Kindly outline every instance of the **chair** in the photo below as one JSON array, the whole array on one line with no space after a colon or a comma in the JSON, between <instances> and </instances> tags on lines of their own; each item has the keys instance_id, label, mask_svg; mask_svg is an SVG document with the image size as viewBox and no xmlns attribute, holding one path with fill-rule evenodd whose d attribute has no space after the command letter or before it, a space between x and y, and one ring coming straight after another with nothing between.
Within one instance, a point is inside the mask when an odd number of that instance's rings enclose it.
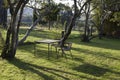
<instances>
[{"instance_id":1,"label":"chair","mask_svg":"<svg viewBox=\"0 0 120 80\"><path fill-rule=\"evenodd\" d=\"M65 51L69 51L72 58L73 60L72 52L71 51L72 43L68 42L63 44L65 45L64 46L59 48L58 51L58 55L60 50L62 51L62 56L65 55L65 59L66 57L67 59Z\"/></svg>"}]
</instances>

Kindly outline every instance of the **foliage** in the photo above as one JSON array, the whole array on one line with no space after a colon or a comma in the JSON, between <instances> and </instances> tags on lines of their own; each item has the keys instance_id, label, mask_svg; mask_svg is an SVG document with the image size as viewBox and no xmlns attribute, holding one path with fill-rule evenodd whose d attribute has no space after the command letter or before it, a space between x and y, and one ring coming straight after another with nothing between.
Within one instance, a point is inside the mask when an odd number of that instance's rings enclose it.
<instances>
[{"instance_id":1,"label":"foliage","mask_svg":"<svg viewBox=\"0 0 120 80\"><path fill-rule=\"evenodd\" d=\"M110 19L110 21L115 22L117 22L117 25L120 26L120 12L117 12L113 13L113 18Z\"/></svg>"},{"instance_id":2,"label":"foliage","mask_svg":"<svg viewBox=\"0 0 120 80\"><path fill-rule=\"evenodd\" d=\"M95 15L93 19L95 23L98 30L99 30L102 25L101 24L102 19L103 21L103 34L107 35L108 36L112 36L112 34L113 32L118 30L119 28L120 22L119 24L120 20L120 13L119 12L120 8L119 4L120 4L119 0L100 0L104 2L103 3L98 1L98 5L96 9L94 11ZM94 3L93 6L95 5Z\"/></svg>"},{"instance_id":3,"label":"foliage","mask_svg":"<svg viewBox=\"0 0 120 80\"><path fill-rule=\"evenodd\" d=\"M51 20L49 21L56 21L57 20L57 16L60 10L57 4L53 3L49 3L51 4L46 4L43 6L42 7L46 6L46 9L44 9L39 13L44 14L45 14L43 18L43 20L47 21Z\"/></svg>"},{"instance_id":4,"label":"foliage","mask_svg":"<svg viewBox=\"0 0 120 80\"><path fill-rule=\"evenodd\" d=\"M97 27L98 30L100 23L100 16L101 16L100 12L100 8L98 7L94 10L95 16L93 16L92 20L94 21L95 25L93 26Z\"/></svg>"}]
</instances>

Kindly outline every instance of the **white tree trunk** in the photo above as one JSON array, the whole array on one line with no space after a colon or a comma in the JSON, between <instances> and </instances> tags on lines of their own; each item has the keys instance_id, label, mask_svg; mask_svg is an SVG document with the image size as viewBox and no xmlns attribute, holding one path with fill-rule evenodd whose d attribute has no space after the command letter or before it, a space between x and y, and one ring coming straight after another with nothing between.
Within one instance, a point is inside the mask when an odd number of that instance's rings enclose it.
<instances>
[{"instance_id":1,"label":"white tree trunk","mask_svg":"<svg viewBox=\"0 0 120 80\"><path fill-rule=\"evenodd\" d=\"M27 31L25 35L18 43L18 44L22 44L27 38L32 30L36 27L37 24L40 20L40 16L30 27Z\"/></svg>"}]
</instances>

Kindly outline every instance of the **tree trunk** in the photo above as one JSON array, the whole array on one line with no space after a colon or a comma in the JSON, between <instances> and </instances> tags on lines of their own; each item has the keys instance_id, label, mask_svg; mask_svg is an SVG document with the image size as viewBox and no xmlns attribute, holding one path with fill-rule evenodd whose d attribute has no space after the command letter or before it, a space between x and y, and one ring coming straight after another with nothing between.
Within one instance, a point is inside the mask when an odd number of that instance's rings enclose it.
<instances>
[{"instance_id":1,"label":"tree trunk","mask_svg":"<svg viewBox=\"0 0 120 80\"><path fill-rule=\"evenodd\" d=\"M40 16L30 27L30 28L26 33L24 37L18 42L18 44L22 44L27 38L32 30L36 27L37 24L40 20Z\"/></svg>"},{"instance_id":2,"label":"tree trunk","mask_svg":"<svg viewBox=\"0 0 120 80\"><path fill-rule=\"evenodd\" d=\"M26 0L24 3L24 0L17 1L19 2L17 4L15 8L13 4L12 5L10 0L8 0L8 2L10 7L11 19L11 21L10 26L8 28L5 42L4 47L2 51L2 55L1 53L2 58L6 58L6 59L10 58L14 58L16 53L18 38L18 33L20 21L17 21L17 16L19 10L20 12L23 11L24 6L27 2Z\"/></svg>"},{"instance_id":3,"label":"tree trunk","mask_svg":"<svg viewBox=\"0 0 120 80\"><path fill-rule=\"evenodd\" d=\"M82 41L85 42L89 42L89 33L90 35L88 22L89 20L90 8L90 1L85 7L85 14L86 18L85 23L85 28L84 35L82 37Z\"/></svg>"},{"instance_id":4,"label":"tree trunk","mask_svg":"<svg viewBox=\"0 0 120 80\"><path fill-rule=\"evenodd\" d=\"M75 22L76 16L75 18L76 14L75 14L72 18L72 19L69 25L68 26L67 32L66 30L65 34L61 40L62 42L61 41L61 46L64 46L64 43L65 41L71 33L73 27Z\"/></svg>"},{"instance_id":5,"label":"tree trunk","mask_svg":"<svg viewBox=\"0 0 120 80\"><path fill-rule=\"evenodd\" d=\"M81 13L83 9L83 8L87 3L91 1L92 0L87 0L81 7L79 11L77 11L77 6L76 2L78 1L74 0L74 14L69 24L66 32L64 36L61 40L61 44L60 42L61 47L64 46L64 43L68 38L71 32L75 22L76 18L80 15L81 15Z\"/></svg>"},{"instance_id":6,"label":"tree trunk","mask_svg":"<svg viewBox=\"0 0 120 80\"><path fill-rule=\"evenodd\" d=\"M101 0L101 13L100 22L99 35L99 39L102 39L103 35L103 27L104 15L104 4L103 0Z\"/></svg>"},{"instance_id":7,"label":"tree trunk","mask_svg":"<svg viewBox=\"0 0 120 80\"><path fill-rule=\"evenodd\" d=\"M13 17L12 15L11 23L9 27L7 32L6 41L4 47L2 51L2 55L1 53L2 58L9 58L7 57L12 58L15 56L15 52L13 51L17 48L15 48L16 40L15 42L16 36L16 29L15 31L16 27L16 24L15 26L16 22L16 15L14 15Z\"/></svg>"}]
</instances>

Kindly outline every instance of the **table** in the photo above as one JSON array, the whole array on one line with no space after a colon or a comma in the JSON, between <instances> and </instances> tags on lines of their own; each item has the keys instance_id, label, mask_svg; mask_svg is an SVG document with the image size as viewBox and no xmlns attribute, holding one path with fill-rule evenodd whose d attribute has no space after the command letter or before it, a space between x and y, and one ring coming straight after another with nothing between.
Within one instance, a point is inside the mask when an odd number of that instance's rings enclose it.
<instances>
[{"instance_id":1,"label":"table","mask_svg":"<svg viewBox=\"0 0 120 80\"><path fill-rule=\"evenodd\" d=\"M35 43L34 50L34 54L36 49L36 44L41 44L39 43L48 44L48 57L49 59L50 51L50 47L49 49L50 45L50 44L55 43L57 43L61 41L59 40L50 39L46 39L44 40L40 40L33 42Z\"/></svg>"}]
</instances>

